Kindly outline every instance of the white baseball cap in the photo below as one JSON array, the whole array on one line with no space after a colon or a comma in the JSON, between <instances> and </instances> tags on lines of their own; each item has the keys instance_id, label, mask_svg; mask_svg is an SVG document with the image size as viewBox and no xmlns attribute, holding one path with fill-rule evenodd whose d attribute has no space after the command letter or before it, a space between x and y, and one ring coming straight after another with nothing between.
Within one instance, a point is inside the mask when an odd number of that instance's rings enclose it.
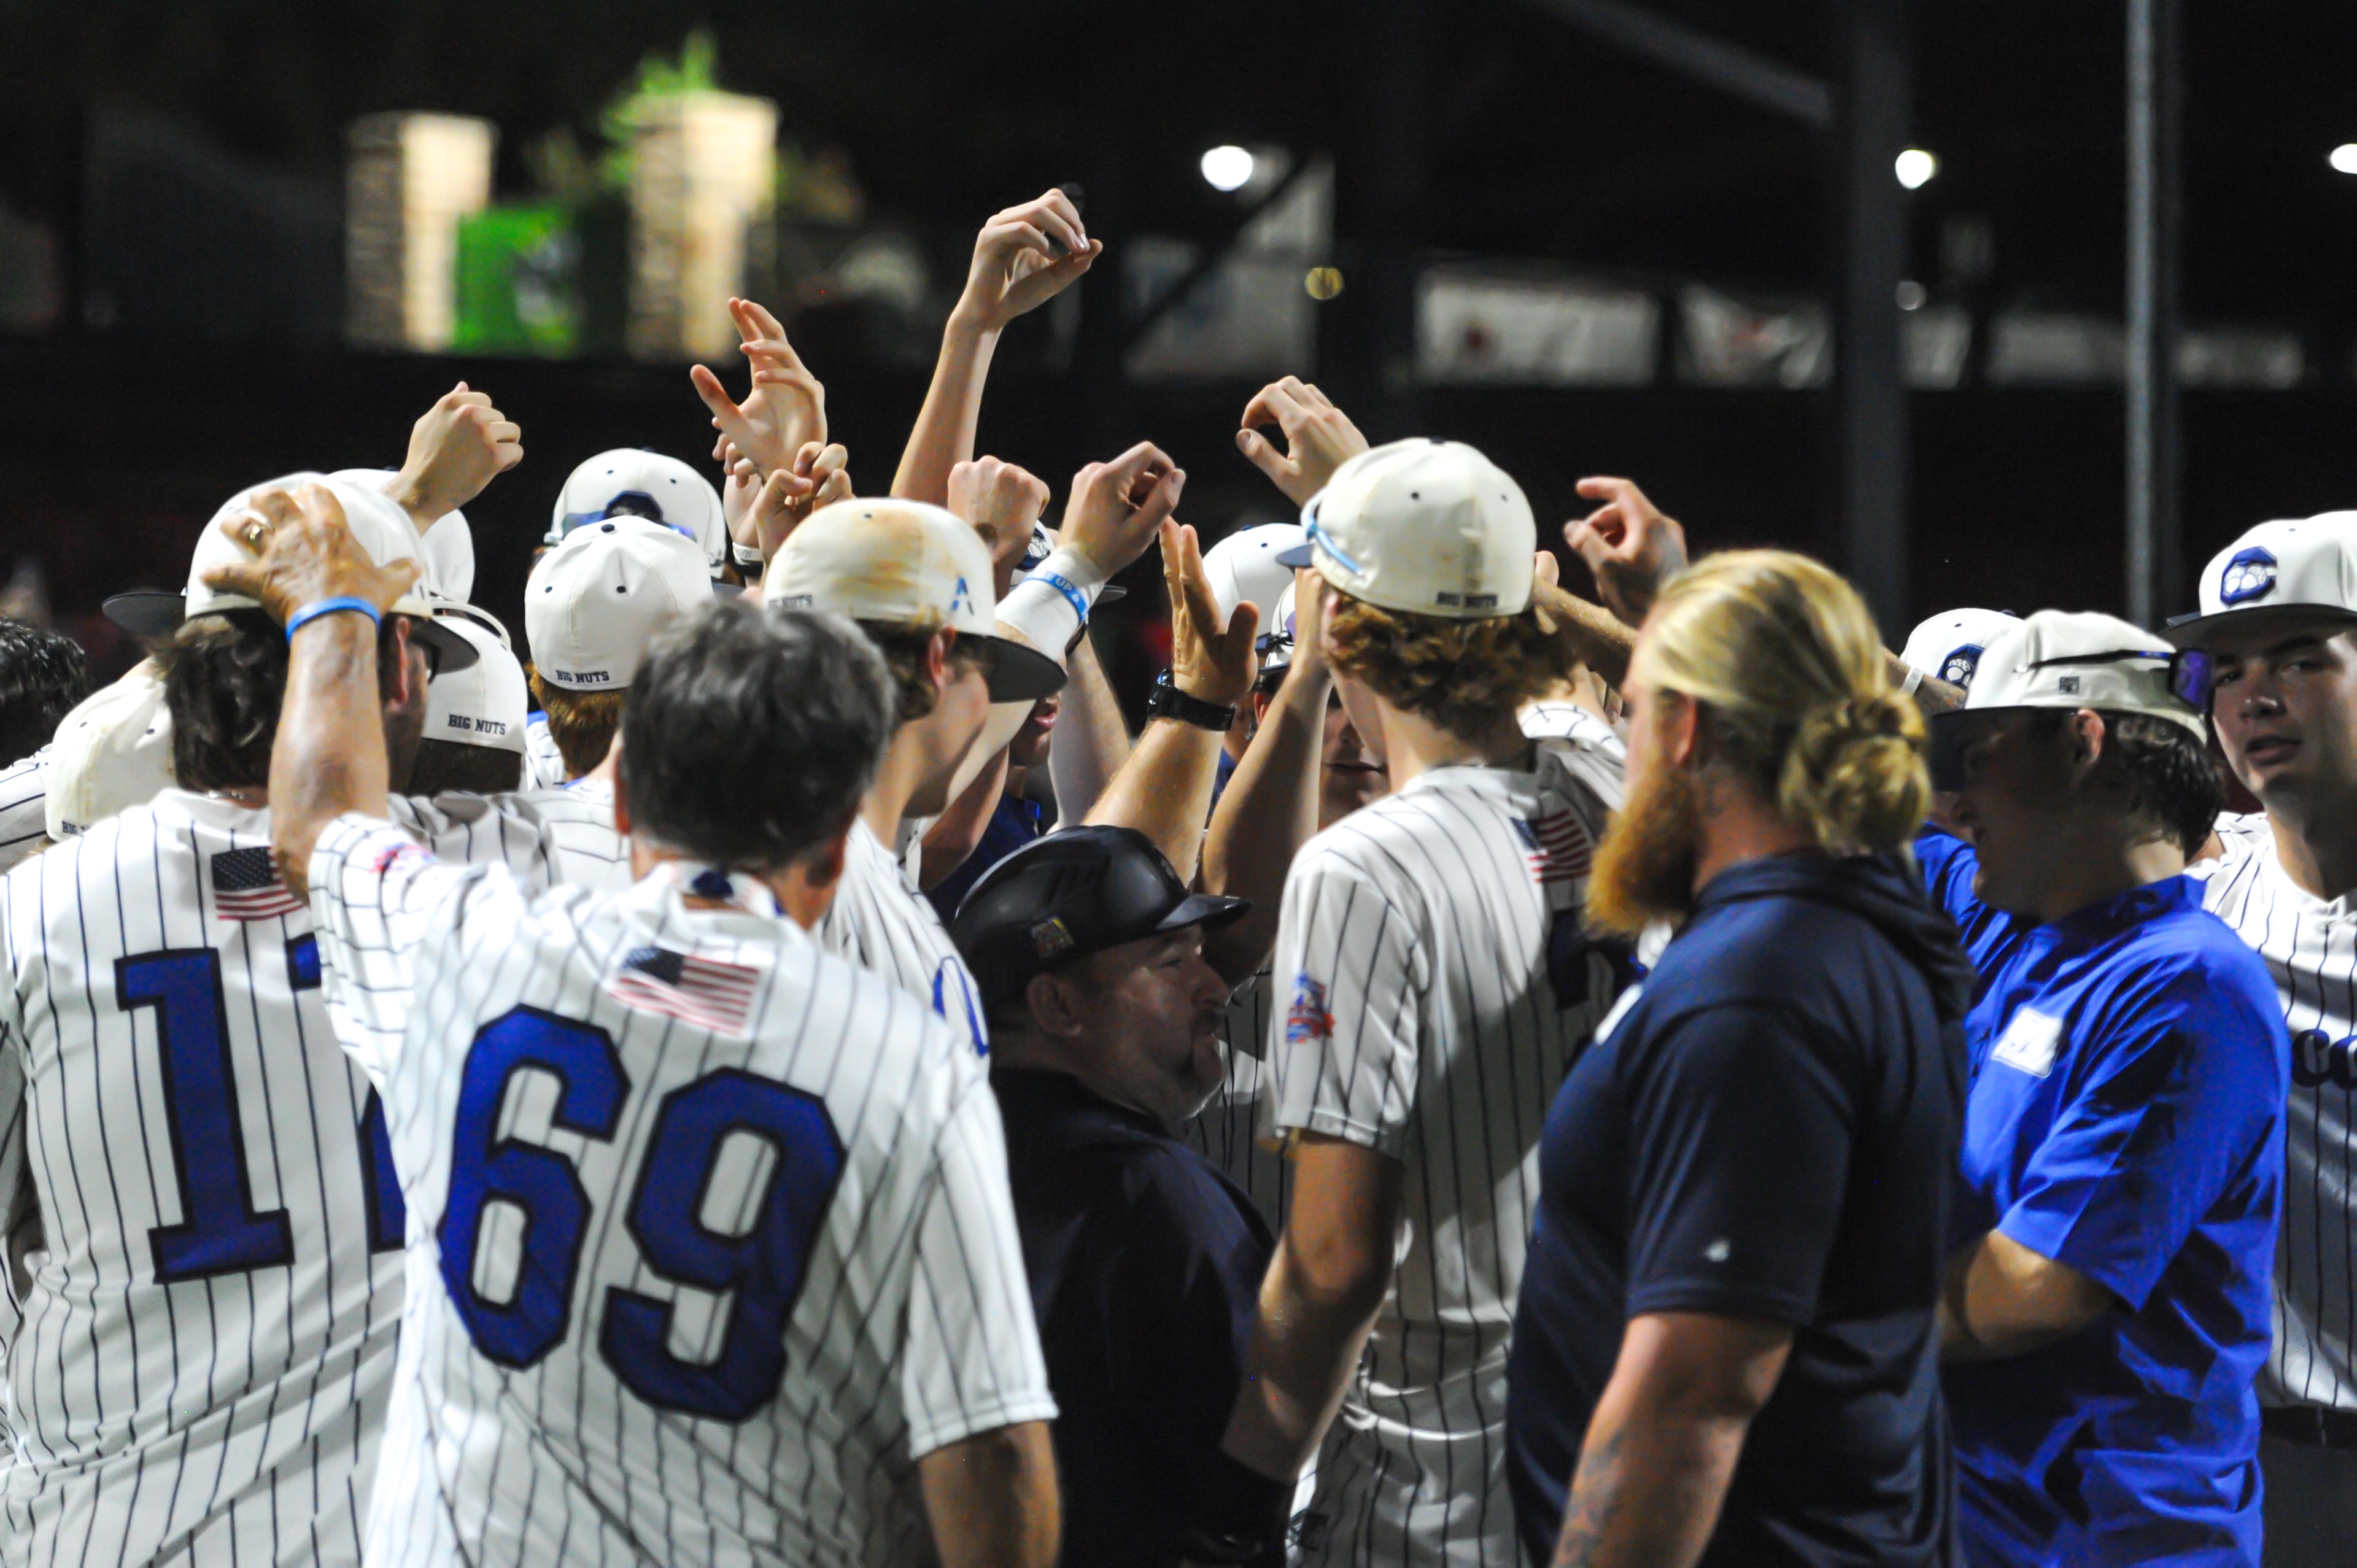
<instances>
[{"instance_id":1,"label":"white baseball cap","mask_svg":"<svg viewBox=\"0 0 2357 1568\"><path fill-rule=\"evenodd\" d=\"M2357 511L2339 510L2297 520L2275 520L2255 525L2214 556L2204 569L2199 584L2200 611L2170 621L2166 636L2179 646L2194 646L2226 622L2287 609L2357 619Z\"/></svg>"},{"instance_id":2,"label":"white baseball cap","mask_svg":"<svg viewBox=\"0 0 2357 1568\"><path fill-rule=\"evenodd\" d=\"M462 604L469 600L476 570L470 527L462 510L454 509L443 514L423 532L424 584L438 597ZM333 471L328 478L346 480L388 494L400 470L377 468L356 468Z\"/></svg>"},{"instance_id":3,"label":"white baseball cap","mask_svg":"<svg viewBox=\"0 0 2357 1568\"><path fill-rule=\"evenodd\" d=\"M1964 607L1953 609L1925 619L1910 632L1901 654L1902 661L1926 676L1953 685L1970 688L1980 660L1992 643L2021 622L2019 618L2002 610Z\"/></svg>"},{"instance_id":4,"label":"white baseball cap","mask_svg":"<svg viewBox=\"0 0 2357 1568\"><path fill-rule=\"evenodd\" d=\"M954 629L962 639L978 639L992 651L987 690L992 702L1035 701L1061 688L1066 672L1048 655L996 634L989 550L973 527L942 508L909 499L850 499L821 508L792 532L764 577L764 598L772 605L828 610L856 620Z\"/></svg>"},{"instance_id":5,"label":"white baseball cap","mask_svg":"<svg viewBox=\"0 0 2357 1568\"><path fill-rule=\"evenodd\" d=\"M1932 759L1934 780L1953 780L1971 716L1994 711L2037 709L2092 709L2147 714L2179 724L2207 742L2208 655L2173 650L2163 639L2117 617L2048 610L2035 613L1996 639L1983 653L1964 708L1932 715Z\"/></svg>"},{"instance_id":6,"label":"white baseball cap","mask_svg":"<svg viewBox=\"0 0 2357 1568\"><path fill-rule=\"evenodd\" d=\"M555 502L546 542L555 544L581 525L619 515L636 515L672 529L694 541L705 554L708 574L717 575L728 554L729 540L720 494L707 478L682 460L645 449L619 448L600 453L577 466L567 478Z\"/></svg>"},{"instance_id":7,"label":"white baseball cap","mask_svg":"<svg viewBox=\"0 0 2357 1568\"><path fill-rule=\"evenodd\" d=\"M62 719L50 747L45 782L45 826L52 841L73 836L123 811L149 802L162 790L174 787L170 719L161 671L152 660L143 660L122 679L88 697Z\"/></svg>"},{"instance_id":8,"label":"white baseball cap","mask_svg":"<svg viewBox=\"0 0 2357 1568\"><path fill-rule=\"evenodd\" d=\"M665 525L625 514L576 528L533 565L525 591L525 630L535 670L545 682L568 690L599 691L628 687L654 634L711 600L712 591L702 548Z\"/></svg>"},{"instance_id":9,"label":"white baseball cap","mask_svg":"<svg viewBox=\"0 0 2357 1568\"><path fill-rule=\"evenodd\" d=\"M437 670L427 683L423 737L522 755L529 706L526 682L522 665L501 637L471 617L447 617L447 625L474 645L479 656L474 664L463 668Z\"/></svg>"},{"instance_id":10,"label":"white baseball cap","mask_svg":"<svg viewBox=\"0 0 2357 1568\"><path fill-rule=\"evenodd\" d=\"M292 490L307 484L322 484L340 503L350 532L373 562L382 566L404 558L420 563L421 579L391 607L393 613L418 618L418 636L435 645L441 665L456 669L475 659L474 646L435 624L442 602L425 575L424 546L410 517L379 490L346 478L307 471L288 475L240 491L216 511L199 535L185 590L179 593L146 590L114 595L102 607L111 620L137 636L153 639L167 638L188 618L259 607L253 598L216 591L203 583L208 573L250 560L240 542L221 531L219 523L246 510L255 498L273 490Z\"/></svg>"},{"instance_id":11,"label":"white baseball cap","mask_svg":"<svg viewBox=\"0 0 2357 1568\"><path fill-rule=\"evenodd\" d=\"M1448 618L1488 618L1519 614L1528 607L1534 579L1535 526L1530 505L1516 482L1470 445L1430 438L1412 438L1372 448L1345 461L1302 511L1308 543L1279 554L1285 566L1312 565L1338 590L1382 608Z\"/></svg>"},{"instance_id":12,"label":"white baseball cap","mask_svg":"<svg viewBox=\"0 0 2357 1568\"><path fill-rule=\"evenodd\" d=\"M1276 600L1293 585L1293 568L1282 564L1279 557L1307 542L1307 533L1297 522L1276 522L1243 529L1214 544L1202 557L1205 575L1222 612L1232 614L1240 603L1251 602L1259 612L1259 625L1264 633L1271 629Z\"/></svg>"},{"instance_id":13,"label":"white baseball cap","mask_svg":"<svg viewBox=\"0 0 2357 1568\"><path fill-rule=\"evenodd\" d=\"M1276 601L1273 615L1265 624L1258 639L1262 676L1289 667L1297 635L1297 585L1289 580Z\"/></svg>"}]
</instances>

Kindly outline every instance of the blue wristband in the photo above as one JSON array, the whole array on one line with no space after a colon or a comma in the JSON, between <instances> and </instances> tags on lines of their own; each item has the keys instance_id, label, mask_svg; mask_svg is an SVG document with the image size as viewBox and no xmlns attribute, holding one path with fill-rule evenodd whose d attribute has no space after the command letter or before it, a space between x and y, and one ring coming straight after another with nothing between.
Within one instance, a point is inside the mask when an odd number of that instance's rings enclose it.
<instances>
[{"instance_id":1,"label":"blue wristband","mask_svg":"<svg viewBox=\"0 0 2357 1568\"><path fill-rule=\"evenodd\" d=\"M288 618L285 630L290 642L295 633L307 623L322 616L341 612L363 613L373 624L382 625L382 614L375 606L364 598L352 596L327 597L302 607Z\"/></svg>"},{"instance_id":2,"label":"blue wristband","mask_svg":"<svg viewBox=\"0 0 2357 1568\"><path fill-rule=\"evenodd\" d=\"M1089 620L1090 606L1084 594L1077 585L1060 575L1042 571L1034 571L1028 580L1042 582L1058 591L1067 601L1083 625Z\"/></svg>"}]
</instances>

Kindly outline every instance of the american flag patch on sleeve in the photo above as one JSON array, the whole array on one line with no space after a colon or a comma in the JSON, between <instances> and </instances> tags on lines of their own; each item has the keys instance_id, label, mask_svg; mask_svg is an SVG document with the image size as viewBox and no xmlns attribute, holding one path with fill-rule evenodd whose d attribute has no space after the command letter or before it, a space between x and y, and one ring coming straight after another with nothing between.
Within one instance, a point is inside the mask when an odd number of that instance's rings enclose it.
<instances>
[{"instance_id":1,"label":"american flag patch on sleeve","mask_svg":"<svg viewBox=\"0 0 2357 1568\"><path fill-rule=\"evenodd\" d=\"M268 846L257 846L216 853L209 860L217 917L243 923L301 913L306 907L279 878Z\"/></svg>"},{"instance_id":2,"label":"american flag patch on sleeve","mask_svg":"<svg viewBox=\"0 0 2357 1568\"><path fill-rule=\"evenodd\" d=\"M1535 820L1513 819L1513 824L1523 843L1530 866L1538 882L1544 885L1583 878L1589 871L1593 856L1593 841L1575 813L1566 810L1548 812Z\"/></svg>"},{"instance_id":3,"label":"american flag patch on sleeve","mask_svg":"<svg viewBox=\"0 0 2357 1568\"><path fill-rule=\"evenodd\" d=\"M649 945L630 951L607 983L608 993L630 1007L671 1016L720 1033L743 1035L763 971Z\"/></svg>"}]
</instances>

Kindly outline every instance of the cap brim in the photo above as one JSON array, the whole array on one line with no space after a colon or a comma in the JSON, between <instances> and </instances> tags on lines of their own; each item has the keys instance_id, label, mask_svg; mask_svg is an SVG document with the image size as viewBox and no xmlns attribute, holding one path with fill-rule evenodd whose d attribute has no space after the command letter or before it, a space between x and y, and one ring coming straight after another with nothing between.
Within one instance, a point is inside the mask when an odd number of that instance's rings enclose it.
<instances>
[{"instance_id":1,"label":"cap brim","mask_svg":"<svg viewBox=\"0 0 2357 1568\"><path fill-rule=\"evenodd\" d=\"M1297 570L1309 567L1312 564L1313 544L1306 541L1300 543L1275 553L1273 558L1276 564Z\"/></svg>"},{"instance_id":2,"label":"cap brim","mask_svg":"<svg viewBox=\"0 0 2357 1568\"><path fill-rule=\"evenodd\" d=\"M1027 646L1005 638L990 636L980 639L991 648L993 658L987 680L988 695L993 703L1033 702L1060 691L1067 680L1066 671L1053 660Z\"/></svg>"},{"instance_id":3,"label":"cap brim","mask_svg":"<svg viewBox=\"0 0 2357 1568\"><path fill-rule=\"evenodd\" d=\"M1185 898L1156 925L1153 931L1159 933L1200 926L1207 929L1215 929L1232 923L1248 913L1253 907L1250 900L1222 896L1193 894Z\"/></svg>"},{"instance_id":4,"label":"cap brim","mask_svg":"<svg viewBox=\"0 0 2357 1568\"><path fill-rule=\"evenodd\" d=\"M169 638L185 618L185 598L182 593L164 590L135 590L114 595L103 601L102 611L110 621L134 636L150 639Z\"/></svg>"},{"instance_id":5,"label":"cap brim","mask_svg":"<svg viewBox=\"0 0 2357 1568\"><path fill-rule=\"evenodd\" d=\"M2261 617L2279 619L2309 618L2339 619L2357 623L2357 612L2329 605L2307 604L2273 604L2171 618L2162 628L2162 637L2176 648L2200 647L2202 639L2226 623L2256 624Z\"/></svg>"},{"instance_id":6,"label":"cap brim","mask_svg":"<svg viewBox=\"0 0 2357 1568\"><path fill-rule=\"evenodd\" d=\"M405 605L396 607L395 613L408 616L418 638L437 650L438 670L446 671L467 669L479 662L479 651L473 643L443 624L440 618L430 611L408 608Z\"/></svg>"}]
</instances>

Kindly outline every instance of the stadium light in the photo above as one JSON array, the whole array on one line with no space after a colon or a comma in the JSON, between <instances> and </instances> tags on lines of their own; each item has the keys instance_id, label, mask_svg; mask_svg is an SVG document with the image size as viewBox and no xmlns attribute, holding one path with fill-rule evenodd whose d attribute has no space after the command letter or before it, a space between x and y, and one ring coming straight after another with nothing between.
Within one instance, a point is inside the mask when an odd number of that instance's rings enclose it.
<instances>
[{"instance_id":1,"label":"stadium light","mask_svg":"<svg viewBox=\"0 0 2357 1568\"><path fill-rule=\"evenodd\" d=\"M1250 181L1255 170L1256 159L1252 152L1242 146L1225 144L1208 150L1200 156L1200 166L1202 177L1213 188L1224 192L1234 192Z\"/></svg>"},{"instance_id":2,"label":"stadium light","mask_svg":"<svg viewBox=\"0 0 2357 1568\"><path fill-rule=\"evenodd\" d=\"M2328 156L2329 164L2335 171L2344 174L2357 174L2357 142L2339 145Z\"/></svg>"},{"instance_id":3,"label":"stadium light","mask_svg":"<svg viewBox=\"0 0 2357 1568\"><path fill-rule=\"evenodd\" d=\"M1938 174L1938 159L1930 151L1910 147L1900 152L1895 159L1894 171L1900 185L1910 190L1920 188Z\"/></svg>"}]
</instances>

